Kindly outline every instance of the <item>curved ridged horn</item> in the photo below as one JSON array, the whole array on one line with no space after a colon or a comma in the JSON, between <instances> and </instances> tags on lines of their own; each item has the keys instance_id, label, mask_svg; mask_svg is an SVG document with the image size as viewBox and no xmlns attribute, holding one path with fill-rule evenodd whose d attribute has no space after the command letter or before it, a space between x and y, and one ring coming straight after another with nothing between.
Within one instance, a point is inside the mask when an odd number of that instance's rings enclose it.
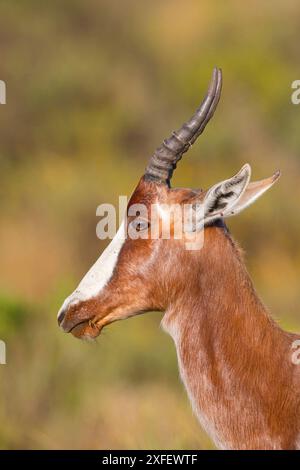
<instances>
[{"instance_id":1,"label":"curved ridged horn","mask_svg":"<svg viewBox=\"0 0 300 470\"><path fill-rule=\"evenodd\" d=\"M207 124L213 115L219 101L222 87L222 70L215 67L213 73L210 85L206 96L192 118L185 123L178 131L174 131L168 139L164 140L161 146L156 149L150 160L145 172L145 178L161 182L168 184L178 161L182 158L182 156L190 147L204 130Z\"/></svg>"}]
</instances>

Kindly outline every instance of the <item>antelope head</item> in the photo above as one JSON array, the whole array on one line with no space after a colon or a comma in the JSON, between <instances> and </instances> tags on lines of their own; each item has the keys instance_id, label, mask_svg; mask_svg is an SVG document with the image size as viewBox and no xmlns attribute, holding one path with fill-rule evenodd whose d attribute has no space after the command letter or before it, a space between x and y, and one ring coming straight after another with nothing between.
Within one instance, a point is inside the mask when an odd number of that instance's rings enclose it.
<instances>
[{"instance_id":1,"label":"antelope head","mask_svg":"<svg viewBox=\"0 0 300 470\"><path fill-rule=\"evenodd\" d=\"M193 116L157 148L129 201L125 219L112 241L83 279L77 288L64 302L58 314L58 323L65 332L70 332L76 337L90 339L97 337L104 326L116 321L148 311L167 311L171 305L184 301L185 296L202 295L191 291L192 280L196 273L200 276L210 267L205 262L205 256L214 243L219 243L219 234L227 231L223 219L239 213L253 202L272 186L279 176L279 171L271 177L257 182L250 182L251 169L248 163L234 176L216 184L207 190L177 189L171 188L170 181L177 163L204 130L215 111L221 94L222 80L221 70L215 68L207 94ZM161 236L163 221L167 217L168 207L174 206L182 208L187 205L190 207L193 216L189 224L182 224L182 237L176 237L174 227L178 217L182 219L182 215L174 216L170 223L170 237L152 236L153 220L156 220L156 228ZM192 233L201 249L186 249ZM135 209L140 206L147 208L146 215ZM132 231L141 235L137 237L128 236ZM204 244L199 243L204 239Z\"/></svg>"}]
</instances>

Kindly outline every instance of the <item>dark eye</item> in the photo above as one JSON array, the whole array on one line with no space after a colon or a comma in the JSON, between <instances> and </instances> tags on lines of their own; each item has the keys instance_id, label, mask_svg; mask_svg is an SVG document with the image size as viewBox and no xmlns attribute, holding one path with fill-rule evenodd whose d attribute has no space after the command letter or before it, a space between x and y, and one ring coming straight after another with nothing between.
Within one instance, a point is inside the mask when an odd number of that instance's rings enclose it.
<instances>
[{"instance_id":1,"label":"dark eye","mask_svg":"<svg viewBox=\"0 0 300 470\"><path fill-rule=\"evenodd\" d=\"M131 225L135 231L139 232L144 230L148 229L149 225L150 225L148 221L146 220L140 219L136 219L131 222Z\"/></svg>"}]
</instances>

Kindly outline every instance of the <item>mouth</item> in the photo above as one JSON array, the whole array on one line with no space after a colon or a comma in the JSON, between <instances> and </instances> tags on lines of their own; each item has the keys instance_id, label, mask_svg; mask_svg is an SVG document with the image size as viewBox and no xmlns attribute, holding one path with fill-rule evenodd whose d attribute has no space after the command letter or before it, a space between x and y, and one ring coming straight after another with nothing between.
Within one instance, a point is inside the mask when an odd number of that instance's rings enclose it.
<instances>
[{"instance_id":1,"label":"mouth","mask_svg":"<svg viewBox=\"0 0 300 470\"><path fill-rule=\"evenodd\" d=\"M67 333L71 333L74 337L81 339L86 339L90 340L94 339L99 336L100 333L102 329L102 327L91 320L83 320L85 321L81 321L70 328L67 332Z\"/></svg>"},{"instance_id":2,"label":"mouth","mask_svg":"<svg viewBox=\"0 0 300 470\"><path fill-rule=\"evenodd\" d=\"M96 338L100 333L105 323L104 317L100 319L95 315L91 315L94 309L92 306L88 308L77 301L69 303L65 301L58 314L58 326L66 333L71 333L75 338L91 340Z\"/></svg>"}]
</instances>

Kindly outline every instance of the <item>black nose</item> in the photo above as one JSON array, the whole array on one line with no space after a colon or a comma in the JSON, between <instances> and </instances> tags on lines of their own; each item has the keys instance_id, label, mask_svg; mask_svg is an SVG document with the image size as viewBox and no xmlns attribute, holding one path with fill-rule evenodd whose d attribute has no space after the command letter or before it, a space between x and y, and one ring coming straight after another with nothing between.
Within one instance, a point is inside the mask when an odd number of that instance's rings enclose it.
<instances>
[{"instance_id":1,"label":"black nose","mask_svg":"<svg viewBox=\"0 0 300 470\"><path fill-rule=\"evenodd\" d=\"M59 312L57 320L58 320L58 324L61 325L61 323L62 323L65 316L66 310L66 308L62 308Z\"/></svg>"}]
</instances>

